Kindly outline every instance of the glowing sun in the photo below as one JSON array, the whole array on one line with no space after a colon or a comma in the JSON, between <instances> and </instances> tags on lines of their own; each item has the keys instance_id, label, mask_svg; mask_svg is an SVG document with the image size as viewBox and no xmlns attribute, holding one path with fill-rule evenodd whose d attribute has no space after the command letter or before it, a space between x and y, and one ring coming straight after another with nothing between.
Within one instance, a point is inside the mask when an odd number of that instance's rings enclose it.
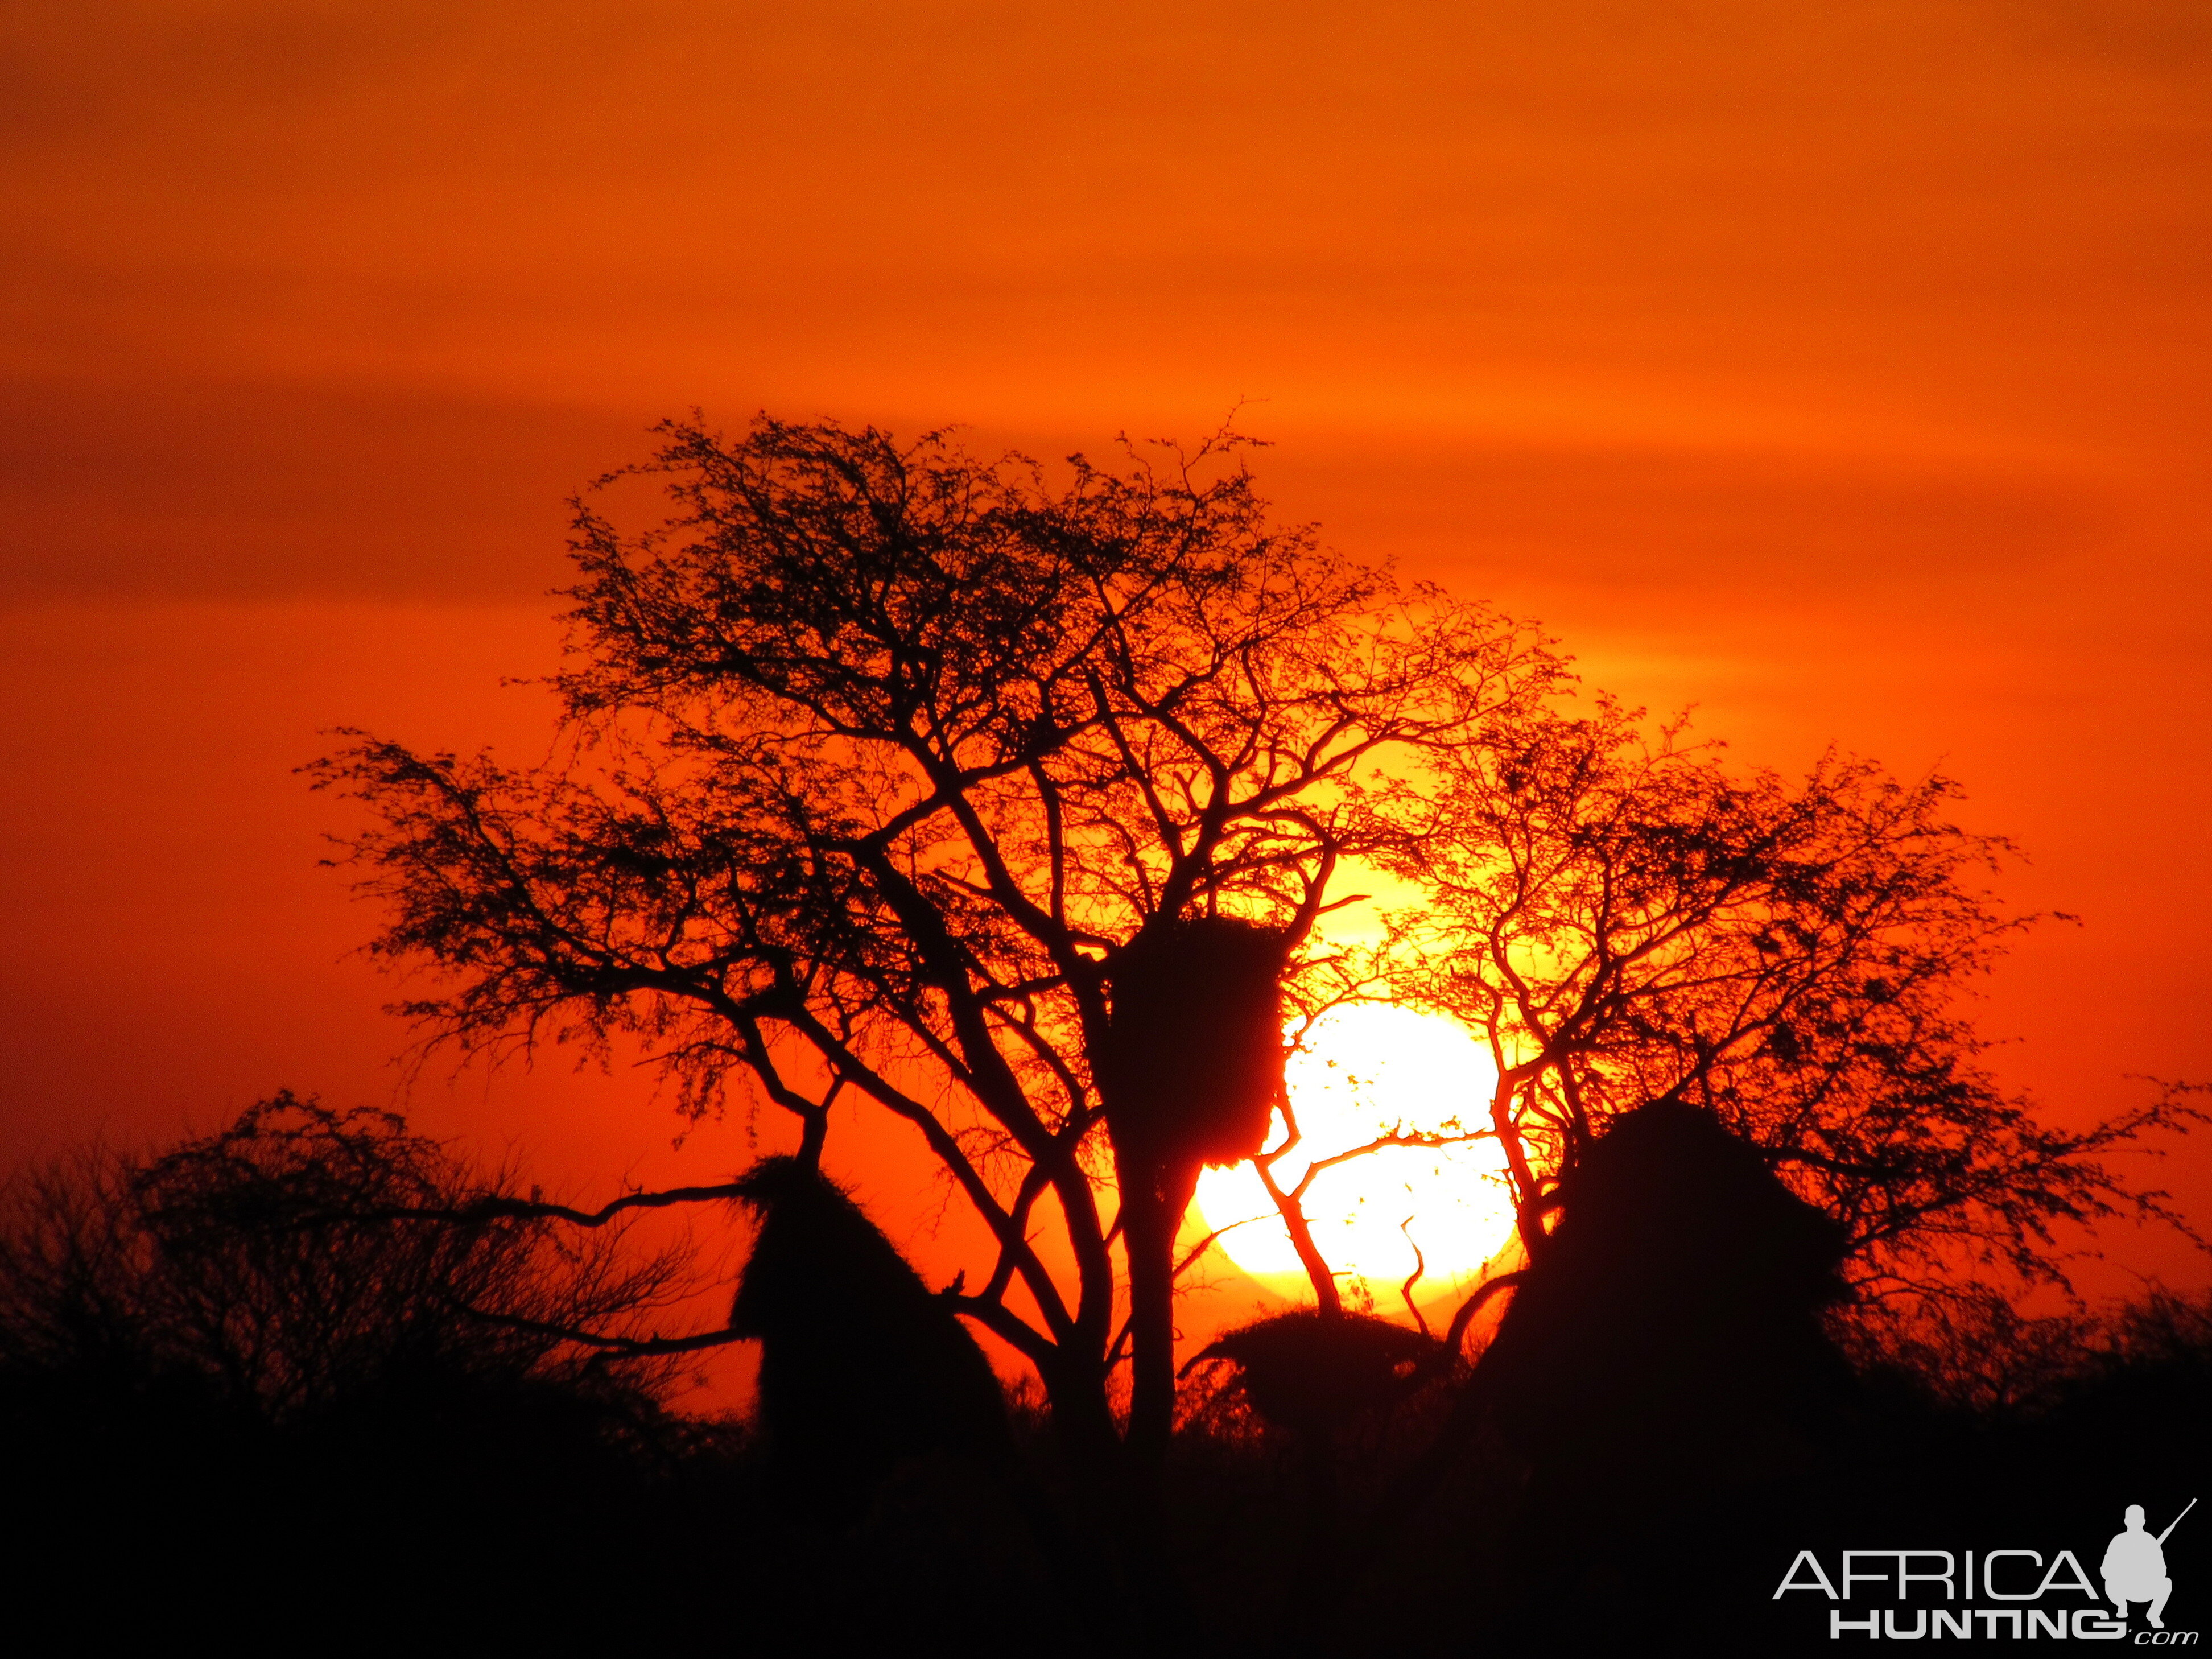
<instances>
[{"instance_id":1,"label":"glowing sun","mask_svg":"<svg viewBox=\"0 0 2212 1659\"><path fill-rule=\"evenodd\" d=\"M1320 1171L1303 1200L1316 1243L1345 1286L1397 1305L1399 1285L1414 1271L1416 1243L1425 1260L1426 1277L1413 1292L1420 1299L1469 1280L1509 1242L1514 1217L1503 1152L1493 1139L1433 1147L1388 1147ZM1287 1065L1288 1092L1303 1136L1297 1147L1273 1164L1275 1178L1287 1190L1316 1160L1365 1145L1391 1132L1451 1133L1484 1127L1497 1072L1486 1048L1468 1030L1449 1018L1386 1005L1358 1005L1323 1014ZM1225 1227L1218 1243L1237 1267L1279 1294L1310 1299L1311 1288L1274 1205L1249 1164L1203 1172L1195 1195L1200 1232ZM1279 1113L1268 1144L1280 1145L1285 1130Z\"/></svg>"}]
</instances>

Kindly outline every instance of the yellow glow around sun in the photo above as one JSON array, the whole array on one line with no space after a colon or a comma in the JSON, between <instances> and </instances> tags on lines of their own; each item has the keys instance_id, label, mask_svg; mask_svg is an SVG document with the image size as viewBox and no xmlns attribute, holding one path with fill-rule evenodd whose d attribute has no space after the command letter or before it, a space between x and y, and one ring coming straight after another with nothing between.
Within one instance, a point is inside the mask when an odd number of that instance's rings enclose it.
<instances>
[{"instance_id":1,"label":"yellow glow around sun","mask_svg":"<svg viewBox=\"0 0 2212 1659\"><path fill-rule=\"evenodd\" d=\"M1511 1237L1514 1215L1503 1152L1492 1139L1432 1148L1385 1148L1319 1173L1304 1202L1316 1245L1347 1289L1362 1281L1376 1299L1397 1304L1399 1286L1415 1267L1413 1240L1425 1257L1426 1278L1414 1291L1417 1299L1472 1279ZM1303 1138L1273 1169L1285 1189L1295 1184L1313 1160L1369 1143L1394 1130L1449 1133L1484 1127L1497 1073L1486 1048L1468 1030L1447 1018L1385 1005L1357 1005L1322 1015L1287 1066L1287 1087ZM1202 1173L1195 1199L1204 1231L1228 1226L1218 1244L1238 1267L1280 1294L1310 1299L1310 1285L1273 1202L1249 1164ZM1269 1145L1280 1145L1284 1131L1278 1114Z\"/></svg>"}]
</instances>

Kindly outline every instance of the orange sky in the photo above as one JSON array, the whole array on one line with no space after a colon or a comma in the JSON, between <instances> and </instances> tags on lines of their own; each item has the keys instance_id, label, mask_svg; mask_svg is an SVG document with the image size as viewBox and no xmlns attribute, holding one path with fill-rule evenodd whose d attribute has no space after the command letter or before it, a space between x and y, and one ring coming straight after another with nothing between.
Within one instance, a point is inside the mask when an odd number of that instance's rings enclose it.
<instances>
[{"instance_id":1,"label":"orange sky","mask_svg":"<svg viewBox=\"0 0 2212 1659\"><path fill-rule=\"evenodd\" d=\"M670 0L115 0L0 9L0 655L6 678L0 1154L10 1160L100 1127L125 1141L208 1124L282 1083L343 1100L390 1097L388 988L343 952L371 927L315 861L330 809L289 774L342 721L429 744L542 743L542 702L497 679L547 666L565 492L641 452L651 421L698 404L733 426L755 409L975 428L1050 453L1132 431L1200 434L1242 398L1273 495L1335 541L1544 618L1601 682L1659 707L1690 702L1747 757L1794 766L1832 738L1912 773L1940 762L1969 785L1971 822L2017 836L2035 860L2008 890L2087 919L2036 938L1990 988L2004 1070L2069 1119L2133 1098L2129 1073L2212 1078L2208 514L2212 513L2212 14L2196 0L1426 5L689 4ZM694 1180L750 1156L736 1124L669 1152L675 1121L635 1077L571 1076L557 1060L533 1075L419 1085L419 1117L599 1191L618 1173ZM2165 1238L2117 1235L2121 1266L2198 1285L2212 1274ZM919 1227L920 1164L858 1170L884 1216ZM2156 1173L2212 1217L2212 1137Z\"/></svg>"}]
</instances>

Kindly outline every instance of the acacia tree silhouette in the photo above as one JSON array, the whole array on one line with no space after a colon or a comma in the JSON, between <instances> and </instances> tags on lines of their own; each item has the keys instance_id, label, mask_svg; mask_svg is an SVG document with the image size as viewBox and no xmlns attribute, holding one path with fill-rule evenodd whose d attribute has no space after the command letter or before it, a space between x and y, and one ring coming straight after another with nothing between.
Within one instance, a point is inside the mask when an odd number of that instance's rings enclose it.
<instances>
[{"instance_id":1,"label":"acacia tree silhouette","mask_svg":"<svg viewBox=\"0 0 2212 1659\"><path fill-rule=\"evenodd\" d=\"M1132 1049L1131 1023L1173 1028L1142 982L1194 999L1181 1026L1268 1023L1278 977L1309 1002L1347 970L1304 949L1344 860L1370 853L1350 801L1366 778L1480 738L1486 722L1529 709L1563 683L1562 664L1532 629L1326 554L1308 531L1271 526L1231 435L1190 453L1132 449L1118 471L1074 457L1060 488L1018 458L979 463L934 434L903 447L880 431L760 420L739 440L676 423L643 476L662 479L681 511L660 528L626 535L592 504L578 503L569 670L555 679L574 744L563 765L526 773L363 736L312 770L371 809L349 855L391 917L372 951L444 970L441 993L404 1005L436 1037L477 1048L551 1036L602 1048L625 1035L649 1044L693 1114L716 1109L734 1073L800 1122L799 1161L818 1162L834 1098L851 1090L919 1134L997 1242L997 1259L950 1301L1035 1364L1071 1461L1097 1475L1156 1468L1173 1424L1173 1246L1198 1164L1259 1153L1270 1103L1194 1092ZM1218 1078L1269 1093L1267 1058L1248 1030ZM1188 952L1266 959L1259 973L1179 974L1158 963ZM1133 1368L1126 1437L1109 1408L1110 1376L1126 1351ZM1054 1227L1071 1284L1032 1240Z\"/></svg>"}]
</instances>

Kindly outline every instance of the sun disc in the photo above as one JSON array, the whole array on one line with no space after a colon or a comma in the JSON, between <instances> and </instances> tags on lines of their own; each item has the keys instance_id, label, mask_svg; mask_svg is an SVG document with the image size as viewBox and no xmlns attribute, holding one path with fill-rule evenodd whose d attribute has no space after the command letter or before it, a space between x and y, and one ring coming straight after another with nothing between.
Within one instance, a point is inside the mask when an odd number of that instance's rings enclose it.
<instances>
[{"instance_id":1,"label":"sun disc","mask_svg":"<svg viewBox=\"0 0 2212 1659\"><path fill-rule=\"evenodd\" d=\"M1334 1010L1318 1018L1285 1071L1301 1143L1273 1165L1276 1179L1287 1188L1316 1161L1396 1133L1452 1135L1485 1128L1497 1073L1486 1047L1455 1020L1389 1005L1366 1003ZM1316 1246L1344 1285L1395 1298L1422 1254L1427 1289L1440 1291L1473 1279L1511 1237L1514 1212L1502 1150L1492 1138L1426 1147L1389 1146L1316 1174L1303 1203ZM1310 1283L1285 1225L1252 1166L1246 1164L1202 1173L1194 1205L1206 1230L1225 1228L1218 1245L1239 1267L1283 1295L1310 1297ZM1285 1130L1279 1113L1269 1144L1280 1144Z\"/></svg>"}]
</instances>

